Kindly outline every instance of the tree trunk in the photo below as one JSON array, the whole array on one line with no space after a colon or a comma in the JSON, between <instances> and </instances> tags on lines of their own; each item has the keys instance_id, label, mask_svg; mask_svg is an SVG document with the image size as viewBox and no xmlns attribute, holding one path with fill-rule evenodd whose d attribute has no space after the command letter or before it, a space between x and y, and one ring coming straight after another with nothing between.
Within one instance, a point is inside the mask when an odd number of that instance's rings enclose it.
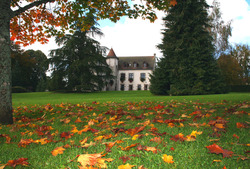
<instances>
[{"instance_id":1,"label":"tree trunk","mask_svg":"<svg viewBox=\"0 0 250 169\"><path fill-rule=\"evenodd\" d=\"M0 0L0 52L0 123L3 124L13 124L12 107L11 86L11 62L10 41L10 15L12 11L11 12L10 5L11 0Z\"/></svg>"}]
</instances>

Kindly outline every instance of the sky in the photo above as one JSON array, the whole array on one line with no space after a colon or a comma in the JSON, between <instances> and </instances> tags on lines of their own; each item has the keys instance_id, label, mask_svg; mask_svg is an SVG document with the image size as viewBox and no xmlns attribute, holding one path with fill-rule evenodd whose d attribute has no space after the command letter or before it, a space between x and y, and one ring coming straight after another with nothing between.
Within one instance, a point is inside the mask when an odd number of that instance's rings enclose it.
<instances>
[{"instance_id":1,"label":"sky","mask_svg":"<svg viewBox=\"0 0 250 169\"><path fill-rule=\"evenodd\" d=\"M158 58L162 56L161 52L157 49L156 45L160 44L162 40L162 35L161 33L164 28L162 18L166 15L162 12L157 12L158 19L152 24L149 20L137 19L130 19L124 16L118 23L113 23L108 20L103 20L99 22L101 29L105 36L97 39L102 45L113 49L117 56L153 56L155 53ZM250 0L217 0L220 4L220 10L222 14L222 18L226 23L232 20L232 35L230 38L230 43L235 44L246 44L250 45ZM38 50L42 51L48 56L50 50L58 48L58 47L55 43L53 38L51 38L49 43L44 45L37 43L30 46L24 48L25 50L29 49ZM207 2L210 6L212 4L213 0L207 0Z\"/></svg>"}]
</instances>

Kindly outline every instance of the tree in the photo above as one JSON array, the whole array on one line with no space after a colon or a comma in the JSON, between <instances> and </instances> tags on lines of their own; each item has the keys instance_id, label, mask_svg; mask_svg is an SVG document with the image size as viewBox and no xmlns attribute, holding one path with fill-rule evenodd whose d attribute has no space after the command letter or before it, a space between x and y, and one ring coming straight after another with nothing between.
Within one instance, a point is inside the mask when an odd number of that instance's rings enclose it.
<instances>
[{"instance_id":1,"label":"tree","mask_svg":"<svg viewBox=\"0 0 250 169\"><path fill-rule=\"evenodd\" d=\"M11 85L11 62L10 39L19 44L28 45L38 41L42 43L46 43L50 37L56 35L56 34L63 35L66 30L73 32L75 28L75 26L80 27L84 30L88 30L92 24L90 22L86 16L89 13L93 14L98 19L103 19L108 18L115 22L121 18L119 17L126 15L132 18L142 17L153 21L157 18L155 14L154 8L161 10L166 10L171 5L175 5L176 0L164 0L160 1L156 0L147 0L145 5L143 4L135 4L132 8L126 0L116 1L118 0L94 0L90 1L80 0L1 0L0 3L0 79L0 123L9 124L13 123L12 112Z\"/></svg>"},{"instance_id":2,"label":"tree","mask_svg":"<svg viewBox=\"0 0 250 169\"><path fill-rule=\"evenodd\" d=\"M229 51L231 47L229 42L229 38L231 35L232 29L231 25L231 21L230 21L227 23L225 23L222 19L222 15L220 11L220 3L216 0L214 0L212 4L212 8L209 14L209 23L211 26L209 29L210 32L213 38L213 45L215 46L215 50L214 54L215 58L217 58L226 53L229 53Z\"/></svg>"},{"instance_id":3,"label":"tree","mask_svg":"<svg viewBox=\"0 0 250 169\"><path fill-rule=\"evenodd\" d=\"M242 72L241 77L244 85L249 85L250 81L249 77L250 71L250 47L248 45L242 44L244 45L238 44L236 44L232 49L231 53L232 57L234 57L238 62L242 70Z\"/></svg>"},{"instance_id":4,"label":"tree","mask_svg":"<svg viewBox=\"0 0 250 169\"><path fill-rule=\"evenodd\" d=\"M227 84L232 85L242 85L242 75L243 71L242 67L241 67L236 59L237 58L235 58L229 54L223 54L219 57L218 62L219 66L221 70L225 80Z\"/></svg>"},{"instance_id":5,"label":"tree","mask_svg":"<svg viewBox=\"0 0 250 169\"><path fill-rule=\"evenodd\" d=\"M208 20L209 22L207 10L208 6L204 0L177 0L177 5L170 8L167 15L164 19L166 28L164 30L162 44L158 45L162 52L164 58L160 60L158 67L151 77L151 86L150 90L154 94L188 95L195 94L203 94L222 93L224 89L224 84L223 84L217 63L213 56L214 49L212 42L212 38L208 30L209 27Z\"/></svg>"},{"instance_id":6,"label":"tree","mask_svg":"<svg viewBox=\"0 0 250 169\"><path fill-rule=\"evenodd\" d=\"M53 71L52 76L52 85L55 82L65 84L65 86L59 86L58 90L59 89L65 89L71 91L76 91L80 92L85 91L100 91L105 87L107 82L113 78L111 74L113 72L109 67L106 62L106 58L103 56L106 48L100 46L100 43L88 36L96 34L102 36L102 32L94 26L92 26L89 31L82 31L79 29L73 34L68 34L62 37L55 38L58 45L63 45L61 48L51 51L50 55L51 57L50 62L52 66ZM57 89L55 85L52 86L52 88Z\"/></svg>"},{"instance_id":7,"label":"tree","mask_svg":"<svg viewBox=\"0 0 250 169\"><path fill-rule=\"evenodd\" d=\"M46 84L47 78L46 73L49 67L49 63L47 57L42 51L38 50L36 51L32 50L28 50L24 52L24 55L26 55L32 59L36 61L35 62L33 66L32 71L31 78L33 83L32 84L32 91L45 91L46 89Z\"/></svg>"},{"instance_id":8,"label":"tree","mask_svg":"<svg viewBox=\"0 0 250 169\"><path fill-rule=\"evenodd\" d=\"M12 69L12 86L20 86L28 90L29 91L36 91L38 84L40 84L46 81L46 72L48 68L48 63L46 55L42 52L40 50L36 51L32 50L24 51L20 49L20 45L13 44L11 48Z\"/></svg>"}]
</instances>

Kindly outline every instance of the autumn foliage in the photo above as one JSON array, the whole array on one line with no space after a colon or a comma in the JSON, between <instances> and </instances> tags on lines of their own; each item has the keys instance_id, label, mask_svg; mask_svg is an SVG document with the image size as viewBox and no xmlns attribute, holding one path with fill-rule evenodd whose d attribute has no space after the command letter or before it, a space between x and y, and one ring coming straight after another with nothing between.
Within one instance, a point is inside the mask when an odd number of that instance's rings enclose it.
<instances>
[{"instance_id":1,"label":"autumn foliage","mask_svg":"<svg viewBox=\"0 0 250 169\"><path fill-rule=\"evenodd\" d=\"M15 40L17 44L22 44L25 46L32 44L36 41L38 41L43 44L48 42L50 37L56 35L63 35L67 29L72 33L77 27L81 27L83 31L84 30L88 30L93 24L86 15L91 15L95 17L97 21L101 19L105 19L107 18L114 22L118 21L122 16L128 16L132 18L136 18L140 16L145 19L148 19L153 22L157 17L153 9L167 10L169 6L173 6L177 4L175 0L163 0L165 1L147 0L144 5L135 3L131 5L127 0L120 1L112 0L99 1L95 0L91 1L69 0L40 0L42 1L34 0L15 0L11 2L11 8L18 9L14 12L14 16L11 20L10 25L11 40L14 41Z\"/></svg>"}]
</instances>

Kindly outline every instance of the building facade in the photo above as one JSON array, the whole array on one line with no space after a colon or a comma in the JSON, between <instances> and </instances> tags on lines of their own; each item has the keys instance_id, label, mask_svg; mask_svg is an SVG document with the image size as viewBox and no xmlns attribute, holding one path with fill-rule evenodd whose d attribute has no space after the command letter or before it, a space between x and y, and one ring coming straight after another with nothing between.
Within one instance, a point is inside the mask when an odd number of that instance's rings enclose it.
<instances>
[{"instance_id":1,"label":"building facade","mask_svg":"<svg viewBox=\"0 0 250 169\"><path fill-rule=\"evenodd\" d=\"M139 90L149 90L150 83L149 78L150 80L150 76L155 68L155 54L154 56L128 57L117 57L112 47L107 56L107 64L109 65L113 72L114 77L115 77L113 81L112 81L107 85L106 90L115 91L120 91Z\"/></svg>"}]
</instances>

